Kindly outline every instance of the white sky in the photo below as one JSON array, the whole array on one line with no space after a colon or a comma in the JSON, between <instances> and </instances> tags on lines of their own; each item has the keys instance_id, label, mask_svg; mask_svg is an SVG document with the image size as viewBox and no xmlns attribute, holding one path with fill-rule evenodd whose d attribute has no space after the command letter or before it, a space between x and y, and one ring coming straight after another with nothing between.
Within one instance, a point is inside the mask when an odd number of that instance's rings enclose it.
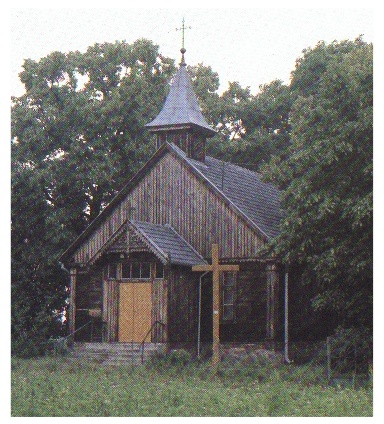
<instances>
[{"instance_id":1,"label":"white sky","mask_svg":"<svg viewBox=\"0 0 384 424\"><path fill-rule=\"evenodd\" d=\"M315 9L291 8L262 8L228 9L223 7L206 9L154 8L137 9L129 8L115 8L49 9L50 2L43 2L47 7L36 9L17 8L18 2L11 11L11 94L17 96L23 94L23 87L18 79L18 74L22 69L23 60L27 58L38 60L56 50L63 52L78 50L83 51L96 42L111 42L124 39L130 43L141 37L150 39L159 46L162 54L180 60L181 32L174 29L181 26L181 19L185 16L186 26L192 26L185 32L186 62L193 65L201 62L212 67L220 75L221 91L226 89L228 81L239 81L242 86L250 86L253 93L257 92L260 84L268 83L277 78L287 82L296 60L304 48L315 45L320 39L330 43L334 40L354 39L362 33L364 41L373 42L373 11L368 9L329 8ZM82 8L88 3L81 1ZM165 1L156 3L165 6ZM283 3L291 6L292 1ZM40 2L31 2L34 6ZM63 6L71 4L66 1Z\"/></svg>"}]
</instances>

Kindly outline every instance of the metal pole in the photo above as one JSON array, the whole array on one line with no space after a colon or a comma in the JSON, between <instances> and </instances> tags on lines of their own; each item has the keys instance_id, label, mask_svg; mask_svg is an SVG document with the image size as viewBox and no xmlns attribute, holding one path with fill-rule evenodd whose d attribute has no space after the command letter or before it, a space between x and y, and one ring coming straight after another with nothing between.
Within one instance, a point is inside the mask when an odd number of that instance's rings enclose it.
<instances>
[{"instance_id":1,"label":"metal pole","mask_svg":"<svg viewBox=\"0 0 384 424\"><path fill-rule=\"evenodd\" d=\"M199 285L198 304L198 328L197 347L197 354L198 358L200 358L200 354L201 336L201 300L202 282L202 278L210 272L211 271L207 271L199 276Z\"/></svg>"}]
</instances>

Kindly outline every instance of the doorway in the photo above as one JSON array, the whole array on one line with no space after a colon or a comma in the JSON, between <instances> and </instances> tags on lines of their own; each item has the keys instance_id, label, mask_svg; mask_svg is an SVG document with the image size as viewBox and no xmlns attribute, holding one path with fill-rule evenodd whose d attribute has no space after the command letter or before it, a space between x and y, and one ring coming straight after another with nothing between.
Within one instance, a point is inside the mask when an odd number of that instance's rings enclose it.
<instances>
[{"instance_id":1,"label":"doorway","mask_svg":"<svg viewBox=\"0 0 384 424\"><path fill-rule=\"evenodd\" d=\"M150 328L152 323L152 282L128 282L119 284L119 309L118 332L118 338L119 342L142 342ZM146 341L151 342L151 335L149 335Z\"/></svg>"}]
</instances>

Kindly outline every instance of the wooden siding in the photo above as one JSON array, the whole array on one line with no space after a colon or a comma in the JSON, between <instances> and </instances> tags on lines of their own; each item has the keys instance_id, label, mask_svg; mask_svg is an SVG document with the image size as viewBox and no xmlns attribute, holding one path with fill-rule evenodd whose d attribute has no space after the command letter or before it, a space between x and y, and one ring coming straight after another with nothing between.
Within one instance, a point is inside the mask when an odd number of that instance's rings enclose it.
<instances>
[{"instance_id":1,"label":"wooden siding","mask_svg":"<svg viewBox=\"0 0 384 424\"><path fill-rule=\"evenodd\" d=\"M104 286L104 291L103 314L104 320L106 323L106 337L108 342L114 342L118 341L118 315L119 293L119 285L118 281L107 280L103 282Z\"/></svg>"},{"instance_id":2,"label":"wooden siding","mask_svg":"<svg viewBox=\"0 0 384 424\"><path fill-rule=\"evenodd\" d=\"M102 309L102 290L103 272L101 266L94 266L90 272L86 274L78 273L77 277L76 300L76 309Z\"/></svg>"},{"instance_id":3,"label":"wooden siding","mask_svg":"<svg viewBox=\"0 0 384 424\"><path fill-rule=\"evenodd\" d=\"M198 301L198 286L199 276L185 267L173 267L170 273L168 287L168 332L169 342L174 343L186 343L195 342L197 339Z\"/></svg>"},{"instance_id":4,"label":"wooden siding","mask_svg":"<svg viewBox=\"0 0 384 424\"><path fill-rule=\"evenodd\" d=\"M253 263L241 264L237 277L235 293L235 315L233 321L222 321L220 327L220 339L224 342L254 342L266 340L266 329L267 309L266 305L267 299L267 286L265 268L265 264Z\"/></svg>"},{"instance_id":5,"label":"wooden siding","mask_svg":"<svg viewBox=\"0 0 384 424\"><path fill-rule=\"evenodd\" d=\"M254 257L265 243L248 224L217 195L210 190L207 185L198 179L184 163L174 157L171 153L167 153L159 161L126 196L100 224L99 226L76 251L73 258L75 263L85 263L94 256L126 219L138 220L159 224L167 223L173 226L178 233L200 253L205 257L210 257L211 246L214 242L219 244L220 252L220 257L232 258L237 257Z\"/></svg>"},{"instance_id":6,"label":"wooden siding","mask_svg":"<svg viewBox=\"0 0 384 424\"><path fill-rule=\"evenodd\" d=\"M75 334L75 340L91 341L91 337L100 342L102 338L102 318L101 316L95 319L90 317L89 310L97 310L102 311L103 279L103 272L101 266L94 266L88 274L78 273L77 276L77 281L75 295L76 315L75 326L77 330L82 327L92 319L93 323L91 328L89 324Z\"/></svg>"}]
</instances>

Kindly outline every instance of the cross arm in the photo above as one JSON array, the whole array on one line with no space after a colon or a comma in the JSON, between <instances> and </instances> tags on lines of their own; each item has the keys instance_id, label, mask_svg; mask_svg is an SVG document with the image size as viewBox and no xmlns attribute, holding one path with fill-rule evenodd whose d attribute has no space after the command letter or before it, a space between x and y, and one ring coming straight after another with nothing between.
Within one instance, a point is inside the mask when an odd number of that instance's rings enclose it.
<instances>
[{"instance_id":1,"label":"cross arm","mask_svg":"<svg viewBox=\"0 0 384 424\"><path fill-rule=\"evenodd\" d=\"M199 272L201 272L212 271L213 269L212 265L194 265L196 266L192 266L192 271Z\"/></svg>"},{"instance_id":2,"label":"cross arm","mask_svg":"<svg viewBox=\"0 0 384 424\"><path fill-rule=\"evenodd\" d=\"M239 271L239 265L219 265L219 270L222 271Z\"/></svg>"}]
</instances>

